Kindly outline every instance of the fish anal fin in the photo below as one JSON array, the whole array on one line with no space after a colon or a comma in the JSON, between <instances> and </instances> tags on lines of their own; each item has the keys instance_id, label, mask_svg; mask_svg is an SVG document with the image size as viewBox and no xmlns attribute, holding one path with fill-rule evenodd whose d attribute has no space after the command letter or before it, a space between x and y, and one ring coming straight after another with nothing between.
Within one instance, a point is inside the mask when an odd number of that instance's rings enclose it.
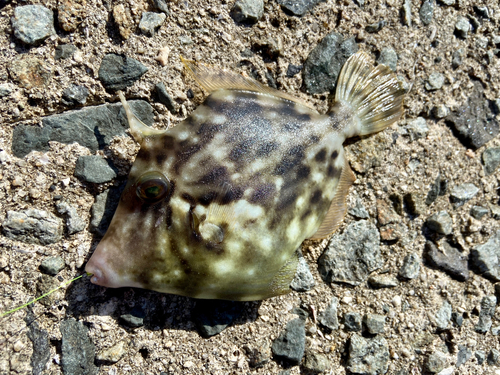
<instances>
[{"instance_id":1,"label":"fish anal fin","mask_svg":"<svg viewBox=\"0 0 500 375\"><path fill-rule=\"evenodd\" d=\"M309 238L312 239L324 239L333 233L337 228L345 215L347 209L346 198L349 192L349 188L355 180L355 176L350 167L346 159L337 188L336 192L332 201L329 209L322 223L314 235Z\"/></svg>"}]
</instances>

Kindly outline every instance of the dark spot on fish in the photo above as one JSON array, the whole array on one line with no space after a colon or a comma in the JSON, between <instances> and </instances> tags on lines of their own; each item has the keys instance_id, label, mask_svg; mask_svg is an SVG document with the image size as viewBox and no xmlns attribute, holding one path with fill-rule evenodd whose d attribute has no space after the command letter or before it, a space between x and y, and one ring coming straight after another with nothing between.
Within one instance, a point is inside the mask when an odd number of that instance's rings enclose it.
<instances>
[{"instance_id":1,"label":"dark spot on fish","mask_svg":"<svg viewBox=\"0 0 500 375\"><path fill-rule=\"evenodd\" d=\"M172 209L170 205L167 205L166 209L165 218L165 224L167 228L170 228L172 224Z\"/></svg>"},{"instance_id":2,"label":"dark spot on fish","mask_svg":"<svg viewBox=\"0 0 500 375\"><path fill-rule=\"evenodd\" d=\"M285 209L296 201L297 197L297 193L295 193L292 189L289 189L282 191L282 195L281 193L280 198L276 208L278 212L281 210Z\"/></svg>"},{"instance_id":3,"label":"dark spot on fish","mask_svg":"<svg viewBox=\"0 0 500 375\"><path fill-rule=\"evenodd\" d=\"M339 168L335 168L333 165L329 165L327 171L327 176L332 178L336 178L340 177L342 171L343 170Z\"/></svg>"},{"instance_id":4,"label":"dark spot on fish","mask_svg":"<svg viewBox=\"0 0 500 375\"><path fill-rule=\"evenodd\" d=\"M227 112L229 108L227 106L231 104L226 101L214 96L215 95L211 94L206 99L203 105L209 108L209 110L214 112L215 113L223 113Z\"/></svg>"},{"instance_id":5,"label":"dark spot on fish","mask_svg":"<svg viewBox=\"0 0 500 375\"><path fill-rule=\"evenodd\" d=\"M196 201L194 197L187 193L182 193L181 195L182 199L183 199L189 203L190 203L191 206L195 206L196 205Z\"/></svg>"},{"instance_id":6,"label":"dark spot on fish","mask_svg":"<svg viewBox=\"0 0 500 375\"><path fill-rule=\"evenodd\" d=\"M290 121L286 123L285 123L283 127L284 130L288 132L296 132L301 129L301 128L303 125L302 123L294 121Z\"/></svg>"},{"instance_id":7,"label":"dark spot on fish","mask_svg":"<svg viewBox=\"0 0 500 375\"><path fill-rule=\"evenodd\" d=\"M212 191L207 193L206 193L198 198L199 203L204 206L207 206L214 201L215 201L218 195L218 193L214 191Z\"/></svg>"},{"instance_id":8,"label":"dark spot on fish","mask_svg":"<svg viewBox=\"0 0 500 375\"><path fill-rule=\"evenodd\" d=\"M338 150L337 152L336 150L332 152L331 157L332 159L336 159L338 156Z\"/></svg>"},{"instance_id":9,"label":"dark spot on fish","mask_svg":"<svg viewBox=\"0 0 500 375\"><path fill-rule=\"evenodd\" d=\"M278 149L279 148L279 144L275 142L267 142L258 146L256 153L257 158L258 157L266 157L270 155L273 151Z\"/></svg>"},{"instance_id":10,"label":"dark spot on fish","mask_svg":"<svg viewBox=\"0 0 500 375\"><path fill-rule=\"evenodd\" d=\"M211 241L207 241L205 244L206 249L210 251L210 253L217 254L215 255L220 255L224 253L224 250L223 245L222 247L220 243L218 243Z\"/></svg>"},{"instance_id":11,"label":"dark spot on fish","mask_svg":"<svg viewBox=\"0 0 500 375\"><path fill-rule=\"evenodd\" d=\"M310 200L311 204L318 204L322 197L322 191L319 189L317 189L312 195Z\"/></svg>"},{"instance_id":12,"label":"dark spot on fish","mask_svg":"<svg viewBox=\"0 0 500 375\"><path fill-rule=\"evenodd\" d=\"M309 144L315 144L319 142L320 142L321 138L319 136L315 135L311 135L309 138Z\"/></svg>"},{"instance_id":13,"label":"dark spot on fish","mask_svg":"<svg viewBox=\"0 0 500 375\"><path fill-rule=\"evenodd\" d=\"M228 179L228 175L227 168L223 166L218 166L213 169L201 178L198 182L198 183L205 184L215 184L215 183L219 184L224 181Z\"/></svg>"},{"instance_id":14,"label":"dark spot on fish","mask_svg":"<svg viewBox=\"0 0 500 375\"><path fill-rule=\"evenodd\" d=\"M150 162L152 159L153 155L151 151L149 149L145 148L141 148L136 158L142 161L146 162Z\"/></svg>"},{"instance_id":15,"label":"dark spot on fish","mask_svg":"<svg viewBox=\"0 0 500 375\"><path fill-rule=\"evenodd\" d=\"M244 193L244 189L237 187L232 187L230 190L225 193L220 202L222 205L228 204L236 200L237 200L241 199Z\"/></svg>"},{"instance_id":16,"label":"dark spot on fish","mask_svg":"<svg viewBox=\"0 0 500 375\"><path fill-rule=\"evenodd\" d=\"M276 175L284 175L291 171L292 169L300 163L303 158L304 154L303 150L303 146L300 145L292 147L287 154L275 168L274 173Z\"/></svg>"},{"instance_id":17,"label":"dark spot on fish","mask_svg":"<svg viewBox=\"0 0 500 375\"><path fill-rule=\"evenodd\" d=\"M315 156L315 160L318 162L324 162L326 159L326 154L327 150L324 148L323 147Z\"/></svg>"},{"instance_id":18,"label":"dark spot on fish","mask_svg":"<svg viewBox=\"0 0 500 375\"><path fill-rule=\"evenodd\" d=\"M249 201L250 203L255 204L259 204L265 202L265 201L273 196L275 192L275 185L271 183L267 183L259 186L255 189Z\"/></svg>"},{"instance_id":19,"label":"dark spot on fish","mask_svg":"<svg viewBox=\"0 0 500 375\"><path fill-rule=\"evenodd\" d=\"M173 149L175 144L175 139L171 136L167 135L163 135L162 142L163 140L163 148L167 150Z\"/></svg>"},{"instance_id":20,"label":"dark spot on fish","mask_svg":"<svg viewBox=\"0 0 500 375\"><path fill-rule=\"evenodd\" d=\"M311 209L307 209L302 215L301 217L301 221L305 221L310 215L312 212L312 210Z\"/></svg>"},{"instance_id":21,"label":"dark spot on fish","mask_svg":"<svg viewBox=\"0 0 500 375\"><path fill-rule=\"evenodd\" d=\"M306 166L300 166L297 172L297 179L299 180L308 178L310 174L310 167Z\"/></svg>"},{"instance_id":22,"label":"dark spot on fish","mask_svg":"<svg viewBox=\"0 0 500 375\"><path fill-rule=\"evenodd\" d=\"M156 155L156 160L157 164L162 165L166 159L167 157L168 156L164 153L160 153Z\"/></svg>"},{"instance_id":23,"label":"dark spot on fish","mask_svg":"<svg viewBox=\"0 0 500 375\"><path fill-rule=\"evenodd\" d=\"M177 159L174 166L176 172L178 173L181 166L185 164L192 156L202 149L202 146L198 144L194 145L188 146L181 147L181 148L177 154Z\"/></svg>"},{"instance_id":24,"label":"dark spot on fish","mask_svg":"<svg viewBox=\"0 0 500 375\"><path fill-rule=\"evenodd\" d=\"M231 151L229 157L230 160L235 161L239 161L243 158L251 151L251 147L256 139L246 139L245 141L241 142L234 147Z\"/></svg>"}]
</instances>

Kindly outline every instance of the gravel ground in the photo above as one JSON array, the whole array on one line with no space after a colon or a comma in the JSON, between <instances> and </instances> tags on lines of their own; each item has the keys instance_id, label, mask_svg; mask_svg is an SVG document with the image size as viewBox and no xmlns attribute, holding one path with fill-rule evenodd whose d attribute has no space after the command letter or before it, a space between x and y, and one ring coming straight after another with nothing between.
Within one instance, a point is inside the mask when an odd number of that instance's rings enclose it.
<instances>
[{"instance_id":1,"label":"gravel ground","mask_svg":"<svg viewBox=\"0 0 500 375\"><path fill-rule=\"evenodd\" d=\"M64 138L45 118L79 108L118 102L114 89L106 90L98 74L104 57L112 52L135 59L148 69L126 89L127 99L143 99L153 106L150 120L160 129L176 125L203 100L204 94L185 73L179 56L244 72L308 102L322 112L328 109L328 92L309 94L303 88L303 74L286 75L290 65L301 66L324 37L333 31L355 40L359 48L391 65L389 47L397 53L396 72L408 86L403 119L378 135L346 142L347 154L357 179L348 196L349 211L333 242L347 241L351 228L376 228L373 253L377 264L356 282L324 282L317 264L329 241L305 242L302 251L316 284L312 289L253 303L206 302L130 288L112 290L92 285L87 276L29 308L0 319L0 374L162 374L297 374L301 373L356 374L500 374L499 313L495 313L495 281L499 281L500 231L498 149L498 130L500 87L500 8L497 1L360 1L323 1L301 16L291 14L275 1L266 1L259 21L235 22L232 1L170 1L166 18L160 15L165 2L73 0L32 2L55 12L54 20L45 27L39 12L35 22L27 22L13 13L27 2L4 0L0 2L0 219L0 311L7 311L80 274L103 233L90 220L100 215L90 212L97 197L123 185L138 147L121 128L97 140L77 131ZM111 166L98 157L98 175L83 176L88 155L98 155L112 162ZM159 102L154 85L163 82L176 111ZM144 12L156 12L151 21L161 23L158 29L139 24ZM334 321L326 322L323 313L332 301L339 301L330 316ZM20 34L24 27L40 27L42 36ZM77 48L66 48L67 58L55 58L68 43ZM23 156L23 144L40 147ZM213 326L230 323L225 330L206 339L218 330ZM14 223L33 226L21 233ZM43 139L42 125L53 133ZM18 129L30 129L33 139ZM287 326L288 341L280 339ZM9 218L8 211L24 215ZM65 92L73 84L81 87Z\"/></svg>"}]
</instances>

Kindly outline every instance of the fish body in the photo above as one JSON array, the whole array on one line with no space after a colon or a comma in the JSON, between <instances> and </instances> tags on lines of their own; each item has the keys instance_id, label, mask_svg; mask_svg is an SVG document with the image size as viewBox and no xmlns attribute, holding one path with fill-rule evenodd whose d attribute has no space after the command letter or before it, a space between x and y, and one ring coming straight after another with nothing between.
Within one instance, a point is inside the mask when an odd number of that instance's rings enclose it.
<instances>
[{"instance_id":1,"label":"fish body","mask_svg":"<svg viewBox=\"0 0 500 375\"><path fill-rule=\"evenodd\" d=\"M187 68L210 95L189 117L174 128L162 132L149 129L139 122L123 99L132 133L142 145L110 226L85 269L93 275L92 282L109 287L129 286L194 297L239 300L257 300L287 293L297 267L297 251L305 238L324 238L333 231L345 214L345 197L354 178L345 158L342 145L346 137L380 130L397 119L401 112L402 93L395 79L387 70L368 67L365 54L357 54L345 66L359 69L353 73L345 68L339 86L351 90L344 94L337 89L337 100L328 114L321 114L290 96L268 88L237 74L187 61ZM369 81L356 89L360 75ZM380 84L388 86L380 92Z\"/></svg>"}]
</instances>

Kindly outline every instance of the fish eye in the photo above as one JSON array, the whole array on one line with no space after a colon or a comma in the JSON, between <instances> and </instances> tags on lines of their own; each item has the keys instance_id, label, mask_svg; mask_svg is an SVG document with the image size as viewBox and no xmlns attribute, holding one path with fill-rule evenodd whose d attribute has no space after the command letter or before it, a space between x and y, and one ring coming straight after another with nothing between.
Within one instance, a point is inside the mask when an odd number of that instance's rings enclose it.
<instances>
[{"instance_id":1,"label":"fish eye","mask_svg":"<svg viewBox=\"0 0 500 375\"><path fill-rule=\"evenodd\" d=\"M170 186L170 182L162 173L158 172L147 172L140 177L138 181L138 185L136 191L139 198L144 201L148 203L154 203L159 201L165 198L169 192Z\"/></svg>"}]
</instances>

